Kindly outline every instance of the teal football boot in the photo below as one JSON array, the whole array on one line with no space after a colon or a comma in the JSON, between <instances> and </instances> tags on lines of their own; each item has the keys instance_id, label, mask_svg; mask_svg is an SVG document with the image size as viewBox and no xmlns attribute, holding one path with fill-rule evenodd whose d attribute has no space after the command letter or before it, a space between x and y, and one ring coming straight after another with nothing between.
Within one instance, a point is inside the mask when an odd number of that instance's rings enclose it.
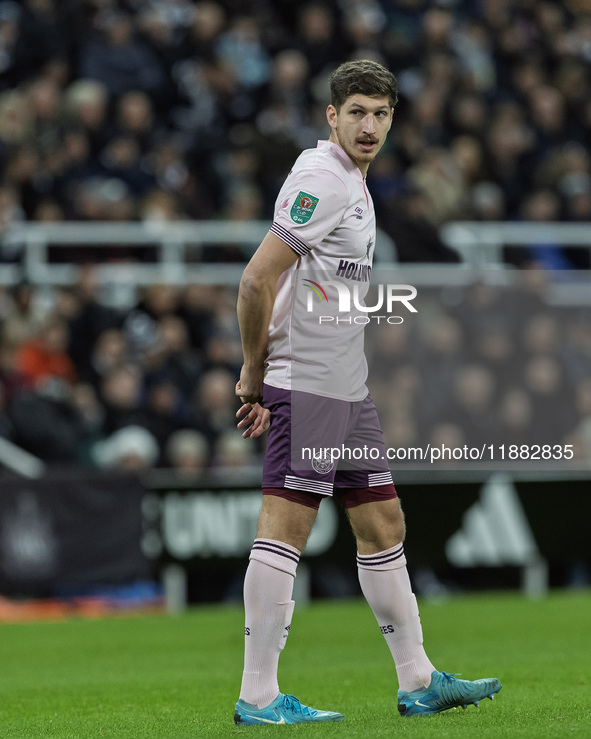
<instances>
[{"instance_id":1,"label":"teal football boot","mask_svg":"<svg viewBox=\"0 0 591 739\"><path fill-rule=\"evenodd\" d=\"M398 711L403 716L432 715L453 708L461 707L465 709L468 704L478 705L480 700L486 698L493 699L495 694L502 688L500 681L495 678L487 678L471 681L458 679L449 673L433 671L430 685L426 689L414 691L398 691Z\"/></svg>"},{"instance_id":2,"label":"teal football boot","mask_svg":"<svg viewBox=\"0 0 591 739\"><path fill-rule=\"evenodd\" d=\"M279 693L278 697L267 707L260 709L240 699L236 704L235 710L234 723L239 726L256 725L289 724L344 721L344 716L340 713L318 710L301 704L299 700L293 696Z\"/></svg>"}]
</instances>

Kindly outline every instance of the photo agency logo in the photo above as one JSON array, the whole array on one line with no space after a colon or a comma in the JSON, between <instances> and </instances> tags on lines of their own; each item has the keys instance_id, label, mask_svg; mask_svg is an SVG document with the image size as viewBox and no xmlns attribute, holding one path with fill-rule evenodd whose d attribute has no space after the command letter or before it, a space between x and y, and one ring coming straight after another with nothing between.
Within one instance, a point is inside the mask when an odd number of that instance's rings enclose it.
<instances>
[{"instance_id":1,"label":"photo agency logo","mask_svg":"<svg viewBox=\"0 0 591 739\"><path fill-rule=\"evenodd\" d=\"M317 315L319 324L352 324L365 325L373 321L377 323L400 324L404 322L404 317L393 313L402 306L411 313L419 312L412 304L417 295L417 288L406 284L378 284L376 302L372 305L365 305L364 296L360 295L360 285L356 284L351 287L341 282L333 281L318 282L305 277L302 282L308 290L306 301L306 311ZM363 286L364 294L367 286Z\"/></svg>"}]
</instances>

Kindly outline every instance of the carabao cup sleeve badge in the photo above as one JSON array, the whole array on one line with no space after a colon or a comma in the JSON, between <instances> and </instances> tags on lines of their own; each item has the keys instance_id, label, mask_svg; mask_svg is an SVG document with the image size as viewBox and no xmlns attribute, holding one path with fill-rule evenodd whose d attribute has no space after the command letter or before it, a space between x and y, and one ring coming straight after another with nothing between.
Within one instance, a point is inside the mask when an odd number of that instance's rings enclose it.
<instances>
[{"instance_id":1,"label":"carabao cup sleeve badge","mask_svg":"<svg viewBox=\"0 0 591 739\"><path fill-rule=\"evenodd\" d=\"M291 219L296 223L303 224L309 221L313 214L319 201L319 198L307 193L300 191L295 199L290 212Z\"/></svg>"}]
</instances>

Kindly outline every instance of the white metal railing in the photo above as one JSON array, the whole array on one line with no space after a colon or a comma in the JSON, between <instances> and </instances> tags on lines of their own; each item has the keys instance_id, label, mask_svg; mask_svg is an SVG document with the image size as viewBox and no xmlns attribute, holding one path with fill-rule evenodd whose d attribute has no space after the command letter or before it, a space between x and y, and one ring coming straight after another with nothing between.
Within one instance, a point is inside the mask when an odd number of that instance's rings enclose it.
<instances>
[{"instance_id":1,"label":"white metal railing","mask_svg":"<svg viewBox=\"0 0 591 739\"><path fill-rule=\"evenodd\" d=\"M125 306L132 302L138 287L165 283L178 285L201 284L237 286L245 264L228 262L214 263L200 261L201 252L205 246L231 246L239 248L246 261L250 258L268 231L270 221L177 221L173 222L90 222L26 223L13 226L0 235L0 251L20 256L19 264L0 264L0 285L13 285L24 279L33 284L48 286L76 284L80 268L75 262L55 263L51 261L49 251L51 247L79 249L87 246L106 250L115 247L135 248L154 247L156 257L150 261L100 261L94 269L94 279L102 289L102 299L109 304ZM395 255L393 241L383 232L378 230L375 254L381 263L389 263Z\"/></svg>"},{"instance_id":2,"label":"white metal railing","mask_svg":"<svg viewBox=\"0 0 591 739\"><path fill-rule=\"evenodd\" d=\"M27 478L36 479L41 477L45 471L45 464L42 460L8 440L0 436L0 467L5 467L20 475Z\"/></svg>"},{"instance_id":3,"label":"white metal railing","mask_svg":"<svg viewBox=\"0 0 591 739\"><path fill-rule=\"evenodd\" d=\"M9 285L25 278L32 283L49 285L72 284L77 280L78 268L74 263L51 263L49 256L49 247L71 248L89 246L107 249L117 245L132 248L154 246L156 257L152 262L102 262L96 266L95 278L99 284L134 286L166 282L177 284L198 283L236 285L244 268L242 264L200 262L200 251L207 245L225 245L239 247L246 260L250 257L269 229L269 221L179 221L170 223L150 222L131 222L123 223L101 222L28 223L12 226L0 237L0 248L13 254L21 250L20 264L0 264L0 284ZM504 268L501 249L508 245L520 247L535 245L573 245L591 248L591 223L557 223L455 222L444 225L440 232L445 243L459 254L463 265L472 269ZM377 265L386 268L397 266L395 244L384 232L379 230L375 253Z\"/></svg>"},{"instance_id":4,"label":"white metal railing","mask_svg":"<svg viewBox=\"0 0 591 739\"><path fill-rule=\"evenodd\" d=\"M97 265L95 277L99 283L128 283L143 285L164 282L183 284L191 282L234 284L243 270L241 265L192 263L189 258L191 248L198 250L209 244L238 246L248 259L269 229L267 222L211 222L184 221L175 223L141 222L116 223L106 222L79 222L40 224L36 223L25 224L10 228L1 243L13 253L20 248L22 255L22 267L7 265L0 270L0 282L9 285L20 272L20 277L36 284L73 284L79 271L74 263L50 263L49 248L55 246L70 248L96 247L100 248L127 247L131 249L149 246L155 247L156 259L151 263L121 262L103 262Z\"/></svg>"},{"instance_id":5,"label":"white metal railing","mask_svg":"<svg viewBox=\"0 0 591 739\"><path fill-rule=\"evenodd\" d=\"M485 222L453 222L444 225L440 230L440 234L446 245L458 252L464 262L475 268L499 265L503 263L502 247L511 246L521 247L538 246L573 246L586 247L591 251L591 223Z\"/></svg>"}]
</instances>

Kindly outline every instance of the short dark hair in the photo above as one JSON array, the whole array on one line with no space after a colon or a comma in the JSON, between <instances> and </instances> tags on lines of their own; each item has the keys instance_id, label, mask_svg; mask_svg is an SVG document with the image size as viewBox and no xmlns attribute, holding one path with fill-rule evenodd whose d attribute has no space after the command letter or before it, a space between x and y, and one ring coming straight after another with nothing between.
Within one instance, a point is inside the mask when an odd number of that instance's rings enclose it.
<instances>
[{"instance_id":1,"label":"short dark hair","mask_svg":"<svg viewBox=\"0 0 591 739\"><path fill-rule=\"evenodd\" d=\"M354 60L341 64L330 76L331 104L338 110L351 95L359 94L371 97L388 97L390 105L393 109L398 100L398 90L396 78L393 74L379 63L369 60Z\"/></svg>"}]
</instances>

